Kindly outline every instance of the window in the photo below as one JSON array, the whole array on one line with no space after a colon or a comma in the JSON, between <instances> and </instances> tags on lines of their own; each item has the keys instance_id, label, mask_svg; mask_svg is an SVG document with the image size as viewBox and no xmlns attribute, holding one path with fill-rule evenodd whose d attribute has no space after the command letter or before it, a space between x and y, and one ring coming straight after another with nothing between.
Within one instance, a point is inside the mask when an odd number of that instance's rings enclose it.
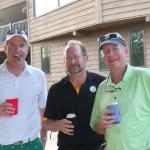
<instances>
[{"instance_id":1,"label":"window","mask_svg":"<svg viewBox=\"0 0 150 150\"><path fill-rule=\"evenodd\" d=\"M60 6L59 4L60 7L65 5L71 2L72 1L74 0L59 0L59 2Z\"/></svg>"},{"instance_id":2,"label":"window","mask_svg":"<svg viewBox=\"0 0 150 150\"><path fill-rule=\"evenodd\" d=\"M41 50L41 69L46 73L50 73L50 49L47 45L46 47L42 47Z\"/></svg>"},{"instance_id":3,"label":"window","mask_svg":"<svg viewBox=\"0 0 150 150\"><path fill-rule=\"evenodd\" d=\"M130 61L131 65L136 66L144 66L144 31L143 29L140 29L133 31L129 33L130 43Z\"/></svg>"},{"instance_id":4,"label":"window","mask_svg":"<svg viewBox=\"0 0 150 150\"><path fill-rule=\"evenodd\" d=\"M58 8L68 4L76 0L33 0L34 10L34 16L39 16L54 10Z\"/></svg>"}]
</instances>

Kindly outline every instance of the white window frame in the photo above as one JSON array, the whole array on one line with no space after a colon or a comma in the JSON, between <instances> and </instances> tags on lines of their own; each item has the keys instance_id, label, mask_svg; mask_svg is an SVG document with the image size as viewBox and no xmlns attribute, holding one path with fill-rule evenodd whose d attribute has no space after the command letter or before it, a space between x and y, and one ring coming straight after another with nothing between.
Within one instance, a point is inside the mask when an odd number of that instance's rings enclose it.
<instances>
[{"instance_id":1,"label":"white window frame","mask_svg":"<svg viewBox=\"0 0 150 150\"><path fill-rule=\"evenodd\" d=\"M58 2L57 3L56 6L54 6L48 9L48 4L45 5L46 9L47 10L41 9L44 7L43 3L44 5L44 3L46 0L39 0L40 1L41 1L41 3L36 5L36 0L33 0L33 15L34 17L38 17L44 15L48 13L56 10L60 8L73 3L79 0L66 0L66 2L65 3L61 3L65 0L54 0ZM36 11L37 7L39 9L40 7L41 11L42 12L38 12ZM51 2L51 0L47 0L47 1L47 2ZM43 4L43 7L42 6Z\"/></svg>"}]
</instances>

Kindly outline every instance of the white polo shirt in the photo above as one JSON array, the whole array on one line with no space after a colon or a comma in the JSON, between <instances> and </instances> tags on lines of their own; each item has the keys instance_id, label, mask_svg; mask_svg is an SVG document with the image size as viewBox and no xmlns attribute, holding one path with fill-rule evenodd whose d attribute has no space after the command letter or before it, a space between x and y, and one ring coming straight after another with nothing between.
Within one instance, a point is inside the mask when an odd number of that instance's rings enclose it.
<instances>
[{"instance_id":1,"label":"white polo shirt","mask_svg":"<svg viewBox=\"0 0 150 150\"><path fill-rule=\"evenodd\" d=\"M7 68L5 61L0 67L0 104L4 102L5 102L6 99L13 98L17 97L19 101L18 104L18 114L11 117L0 117L0 144L6 145L15 143L16 141L25 140L29 138L37 135L38 136L41 126L41 121L38 108L45 108L47 96L47 89L45 76L43 72L42 71L31 66L26 63L24 71L17 77L8 71Z\"/></svg>"}]
</instances>

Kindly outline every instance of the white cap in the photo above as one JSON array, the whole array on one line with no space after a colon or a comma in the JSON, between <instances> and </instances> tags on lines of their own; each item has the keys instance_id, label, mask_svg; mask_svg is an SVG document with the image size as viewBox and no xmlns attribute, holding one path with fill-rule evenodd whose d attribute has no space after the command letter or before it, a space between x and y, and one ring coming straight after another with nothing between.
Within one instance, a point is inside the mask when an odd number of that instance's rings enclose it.
<instances>
[{"instance_id":1,"label":"white cap","mask_svg":"<svg viewBox=\"0 0 150 150\"><path fill-rule=\"evenodd\" d=\"M18 36L25 40L26 43L28 43L28 39L26 33L23 31L13 30L11 30L6 33L5 45L6 43L6 42L13 38L14 37Z\"/></svg>"}]
</instances>

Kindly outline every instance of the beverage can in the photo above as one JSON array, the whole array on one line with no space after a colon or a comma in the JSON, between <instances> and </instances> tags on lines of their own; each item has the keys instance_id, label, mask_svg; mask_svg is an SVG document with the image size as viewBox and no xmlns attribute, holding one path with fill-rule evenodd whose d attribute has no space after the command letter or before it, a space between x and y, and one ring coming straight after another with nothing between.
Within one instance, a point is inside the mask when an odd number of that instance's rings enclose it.
<instances>
[{"instance_id":1,"label":"beverage can","mask_svg":"<svg viewBox=\"0 0 150 150\"><path fill-rule=\"evenodd\" d=\"M107 109L113 111L113 115L115 116L115 122L113 123L117 124L115 123L120 123L121 119L120 110L120 106L117 102L113 102L109 104L106 106Z\"/></svg>"},{"instance_id":2,"label":"beverage can","mask_svg":"<svg viewBox=\"0 0 150 150\"><path fill-rule=\"evenodd\" d=\"M72 121L73 126L74 124L74 129L73 133L76 134L76 130L77 122L77 117L75 113L70 113L66 115L66 119L70 120L71 121Z\"/></svg>"},{"instance_id":3,"label":"beverage can","mask_svg":"<svg viewBox=\"0 0 150 150\"><path fill-rule=\"evenodd\" d=\"M66 115L66 119L70 120L71 121L73 122L71 123L75 125L76 123L76 114L74 113L70 113Z\"/></svg>"}]
</instances>

